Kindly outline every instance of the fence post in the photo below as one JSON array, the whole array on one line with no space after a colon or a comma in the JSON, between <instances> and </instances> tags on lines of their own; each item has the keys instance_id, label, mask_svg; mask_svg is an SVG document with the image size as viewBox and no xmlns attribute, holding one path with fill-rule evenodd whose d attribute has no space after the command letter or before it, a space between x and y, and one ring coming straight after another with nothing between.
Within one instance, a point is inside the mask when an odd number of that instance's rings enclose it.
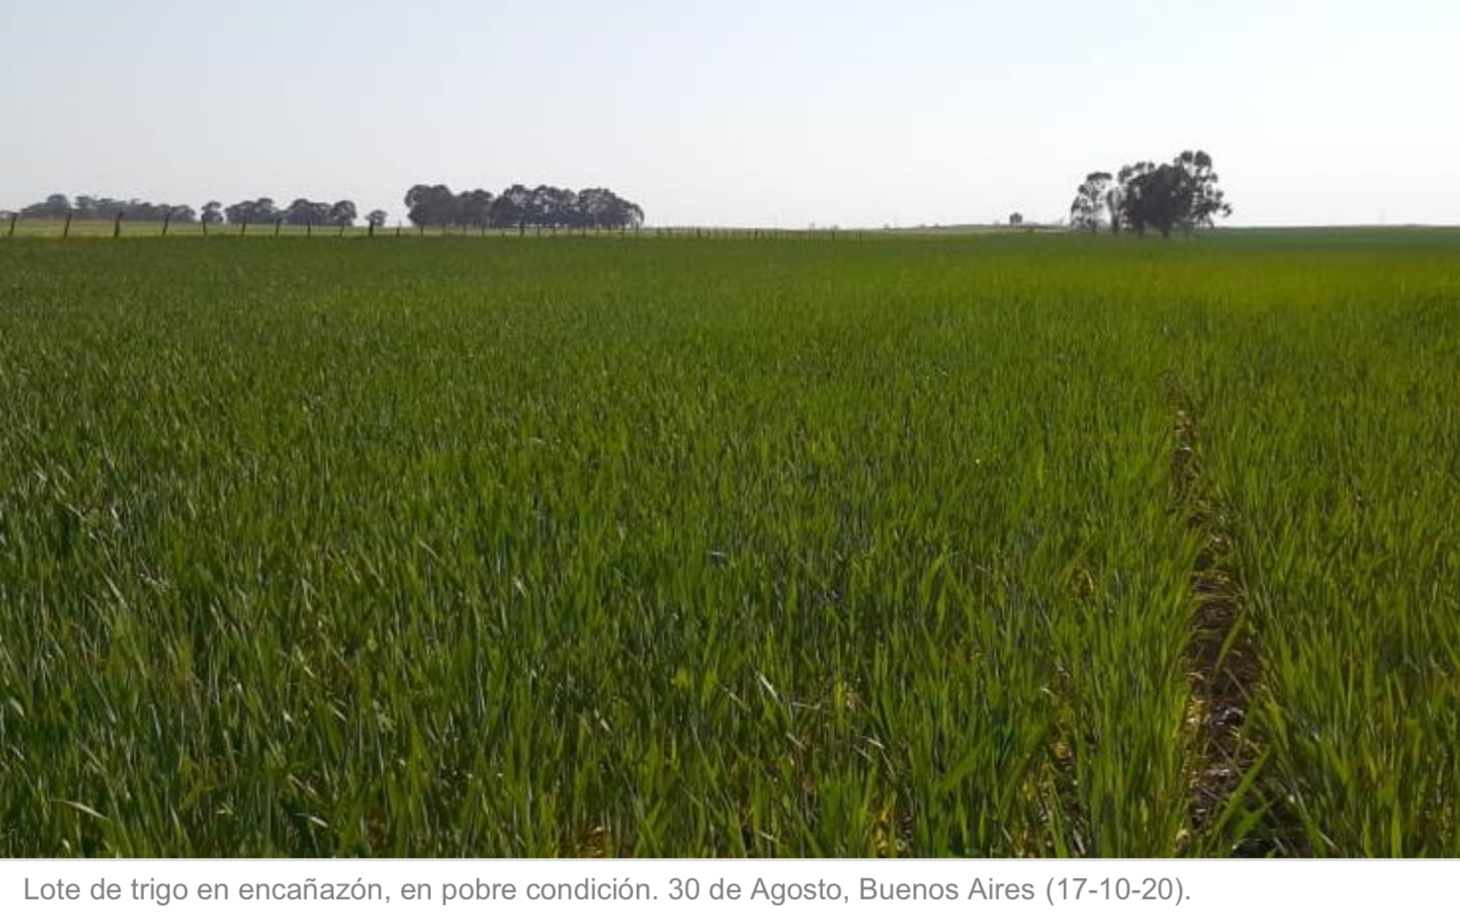
<instances>
[{"instance_id":1,"label":"fence post","mask_svg":"<svg viewBox=\"0 0 1460 923\"><path fill-rule=\"evenodd\" d=\"M205 217L201 222L202 226L202 236L207 237L209 233L208 228L209 223Z\"/></svg>"},{"instance_id":2,"label":"fence post","mask_svg":"<svg viewBox=\"0 0 1460 923\"><path fill-rule=\"evenodd\" d=\"M246 236L246 233L248 225L248 221L245 220L241 222L240 236Z\"/></svg>"},{"instance_id":3,"label":"fence post","mask_svg":"<svg viewBox=\"0 0 1460 923\"><path fill-rule=\"evenodd\" d=\"M121 227L125 212L119 211L116 216L114 224L114 229L113 238L115 239L121 237Z\"/></svg>"},{"instance_id":4,"label":"fence post","mask_svg":"<svg viewBox=\"0 0 1460 923\"><path fill-rule=\"evenodd\" d=\"M170 210L164 214L164 220L161 233L161 236L165 238L167 236L172 214Z\"/></svg>"},{"instance_id":5,"label":"fence post","mask_svg":"<svg viewBox=\"0 0 1460 923\"><path fill-rule=\"evenodd\" d=\"M340 223L337 236L343 238L346 226L344 223Z\"/></svg>"},{"instance_id":6,"label":"fence post","mask_svg":"<svg viewBox=\"0 0 1460 923\"><path fill-rule=\"evenodd\" d=\"M312 221L306 223L306 238L312 237Z\"/></svg>"},{"instance_id":7,"label":"fence post","mask_svg":"<svg viewBox=\"0 0 1460 923\"><path fill-rule=\"evenodd\" d=\"M283 221L282 217L275 220L274 229L274 235L276 238L280 234Z\"/></svg>"},{"instance_id":8,"label":"fence post","mask_svg":"<svg viewBox=\"0 0 1460 923\"><path fill-rule=\"evenodd\" d=\"M15 235L16 225L18 217L18 212L12 212L10 219L8 236L13 238Z\"/></svg>"},{"instance_id":9,"label":"fence post","mask_svg":"<svg viewBox=\"0 0 1460 923\"><path fill-rule=\"evenodd\" d=\"M69 232L74 212L68 211L63 229L63 239L65 239L69 236Z\"/></svg>"},{"instance_id":10,"label":"fence post","mask_svg":"<svg viewBox=\"0 0 1460 923\"><path fill-rule=\"evenodd\" d=\"M371 218L368 223L368 229L367 236L373 239L375 228L375 221Z\"/></svg>"}]
</instances>

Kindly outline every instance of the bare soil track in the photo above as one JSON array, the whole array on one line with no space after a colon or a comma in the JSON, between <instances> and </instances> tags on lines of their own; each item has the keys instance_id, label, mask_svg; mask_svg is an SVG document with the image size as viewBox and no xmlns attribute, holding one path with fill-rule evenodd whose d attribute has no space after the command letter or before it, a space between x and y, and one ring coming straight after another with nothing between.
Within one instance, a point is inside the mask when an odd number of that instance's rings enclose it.
<instances>
[{"instance_id":1,"label":"bare soil track","mask_svg":"<svg viewBox=\"0 0 1460 923\"><path fill-rule=\"evenodd\" d=\"M1187 656L1187 673L1192 689L1187 717L1191 751L1190 792L1192 830L1204 832L1221 817L1230 800L1241 796L1242 783L1257 763L1259 748L1245 729L1262 668L1250 628L1243 619L1241 583L1236 572L1227 520L1229 515L1202 470L1200 425L1190 399L1176 388L1175 441L1171 478L1175 506L1201 542L1190 587L1196 604ZM1237 844L1234 851L1240 855L1262 855L1271 851L1271 844L1250 836Z\"/></svg>"}]
</instances>

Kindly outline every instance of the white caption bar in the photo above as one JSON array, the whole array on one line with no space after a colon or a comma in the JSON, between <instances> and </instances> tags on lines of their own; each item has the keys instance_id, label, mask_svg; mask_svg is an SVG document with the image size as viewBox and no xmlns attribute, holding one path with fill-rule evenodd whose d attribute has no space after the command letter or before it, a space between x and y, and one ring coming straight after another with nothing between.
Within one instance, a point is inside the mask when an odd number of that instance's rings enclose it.
<instances>
[{"instance_id":1,"label":"white caption bar","mask_svg":"<svg viewBox=\"0 0 1460 923\"><path fill-rule=\"evenodd\" d=\"M0 920L53 922L205 920L209 923L319 921L324 917L362 923L374 921L557 920L590 918L596 923L632 923L742 921L747 918L885 923L889 913L915 913L918 923L981 920L1050 921L1211 920L1284 919L1296 914L1361 919L1450 916L1460 861L1184 861L782 860L776 861L630 860L410 861L324 860L167 861L161 860L11 860L0 862Z\"/></svg>"}]
</instances>

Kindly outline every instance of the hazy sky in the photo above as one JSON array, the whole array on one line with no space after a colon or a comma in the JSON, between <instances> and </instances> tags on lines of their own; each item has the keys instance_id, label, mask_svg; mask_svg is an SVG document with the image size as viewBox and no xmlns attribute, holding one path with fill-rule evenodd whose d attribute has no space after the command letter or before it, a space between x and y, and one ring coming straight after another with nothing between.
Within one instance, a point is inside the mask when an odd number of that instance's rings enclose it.
<instances>
[{"instance_id":1,"label":"hazy sky","mask_svg":"<svg viewBox=\"0 0 1460 923\"><path fill-rule=\"evenodd\" d=\"M880 225L988 221L1017 210L1036 220L1061 217L1084 173L1201 146L1212 152L1240 224L1460 222L1460 0L963 0L779 0L479 0L230 0L0 0L0 208L26 204L55 190L198 204L209 198L355 198L363 210L381 205L398 219L404 189L420 180L496 190L512 182L609 186L644 205L651 223Z\"/></svg>"}]
</instances>

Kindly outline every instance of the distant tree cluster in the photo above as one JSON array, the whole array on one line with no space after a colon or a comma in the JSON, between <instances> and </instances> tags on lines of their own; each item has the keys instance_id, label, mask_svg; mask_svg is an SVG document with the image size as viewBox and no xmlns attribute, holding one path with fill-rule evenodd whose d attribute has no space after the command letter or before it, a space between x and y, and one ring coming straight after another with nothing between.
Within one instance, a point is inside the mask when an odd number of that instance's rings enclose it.
<instances>
[{"instance_id":1,"label":"distant tree cluster","mask_svg":"<svg viewBox=\"0 0 1460 923\"><path fill-rule=\"evenodd\" d=\"M418 227L441 226L506 228L531 226L538 227L613 229L637 227L643 224L644 212L639 206L602 187L577 191L541 185L531 189L518 183L495 195L483 189L453 193L447 186L418 184L409 189L404 200L409 220Z\"/></svg>"},{"instance_id":2,"label":"distant tree cluster","mask_svg":"<svg viewBox=\"0 0 1460 923\"><path fill-rule=\"evenodd\" d=\"M215 223L224 218L231 224L268 224L280 222L288 225L346 227L354 226L357 216L357 209L353 201L343 200L334 203L316 202L303 198L297 198L286 207L280 208L272 198L264 197L254 200L240 202L223 209L218 202L211 202L204 206L203 219L206 223Z\"/></svg>"},{"instance_id":3,"label":"distant tree cluster","mask_svg":"<svg viewBox=\"0 0 1460 923\"><path fill-rule=\"evenodd\" d=\"M1216 218L1230 216L1231 208L1220 188L1211 157L1204 151L1184 151L1170 162L1160 165L1147 161L1125 166L1114 176L1105 172L1090 173L1080 185L1071 207L1071 225L1094 233L1104 226L1116 235L1127 230L1142 236L1149 230L1157 230L1166 238L1175 230L1189 233L1195 229L1214 226Z\"/></svg>"},{"instance_id":4,"label":"distant tree cluster","mask_svg":"<svg viewBox=\"0 0 1460 923\"><path fill-rule=\"evenodd\" d=\"M281 213L274 200L268 197L262 197L255 200L239 202L224 208L223 212L228 223L235 224L273 223L281 218ZM205 214L210 211L205 205Z\"/></svg>"},{"instance_id":5,"label":"distant tree cluster","mask_svg":"<svg viewBox=\"0 0 1460 923\"><path fill-rule=\"evenodd\" d=\"M279 221L290 225L353 226L358 217L354 202L343 200L332 204L300 198L283 208L278 207L273 199L267 197L237 203L226 208L218 201L210 201L203 206L201 214L188 205L155 204L135 199L123 200L104 197L78 196L73 200L64 194L55 193L40 202L25 207L18 212L21 219L64 219L69 216L77 220L113 220L120 214L130 221L159 222L167 218L176 223L201 221L208 224L229 223L273 223ZM385 222L385 212L377 210L367 217L376 219L377 227Z\"/></svg>"},{"instance_id":6,"label":"distant tree cluster","mask_svg":"<svg viewBox=\"0 0 1460 923\"><path fill-rule=\"evenodd\" d=\"M56 193L49 196L43 201L25 207L18 212L21 219L64 219L69 216L79 220L112 220L122 213L128 220L147 221L161 221L169 217L172 222L192 222L198 218L194 209L185 205L155 204L135 199L124 200L86 195L79 195L73 200L64 194Z\"/></svg>"},{"instance_id":7,"label":"distant tree cluster","mask_svg":"<svg viewBox=\"0 0 1460 923\"><path fill-rule=\"evenodd\" d=\"M357 209L353 201L343 200L334 203L314 202L299 197L283 212L284 223L294 225L325 225L337 227L349 227L354 225L357 217Z\"/></svg>"},{"instance_id":8,"label":"distant tree cluster","mask_svg":"<svg viewBox=\"0 0 1460 923\"><path fill-rule=\"evenodd\" d=\"M413 185L405 197L408 218L414 225L495 228L537 227L611 229L640 227L644 221L643 208L603 187L576 191L543 185L531 189L518 183L495 195L483 189L453 193L446 185ZM201 222L205 224L282 224L305 226L352 227L359 217L355 202L346 200L330 203L298 198L284 207L268 196L224 206L220 201L208 201L198 213L191 207L87 196L70 197L57 193L18 212L21 219L116 219L119 214L131 221L146 221ZM385 225L387 212L376 208L364 217L374 228Z\"/></svg>"}]
</instances>

